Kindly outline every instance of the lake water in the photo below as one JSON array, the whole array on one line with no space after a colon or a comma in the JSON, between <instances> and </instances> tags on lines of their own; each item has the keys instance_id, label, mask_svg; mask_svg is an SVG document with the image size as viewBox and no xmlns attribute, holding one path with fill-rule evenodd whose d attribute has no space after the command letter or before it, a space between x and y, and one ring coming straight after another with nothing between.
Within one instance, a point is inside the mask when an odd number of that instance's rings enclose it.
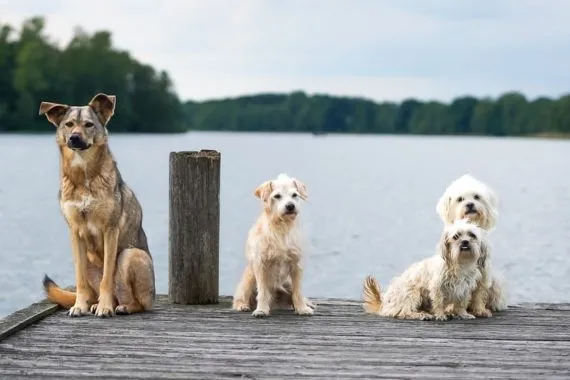
<instances>
[{"instance_id":1,"label":"lake water","mask_svg":"<svg viewBox=\"0 0 570 380\"><path fill-rule=\"evenodd\" d=\"M222 152L220 272L220 293L232 295L244 265L244 243L247 232L259 213L260 205L252 193L257 185L283 171L306 182L310 196L302 211L302 222L308 239L304 288L308 296L360 298L363 277L372 272L383 285L413 262L433 254L442 226L435 212L436 201L450 181L467 171L490 184L501 198L498 226L490 235L493 245L493 264L506 278L511 303L526 301L570 302L570 175L570 141L533 139L387 136L321 136L286 134L189 133L185 135L111 135L110 143L124 178L137 194L144 211L143 225L147 233L156 268L157 292L166 293L168 285L168 158L169 151L215 149ZM67 228L58 206L58 151L52 135L13 135L0 137L0 317L43 298L41 280L45 272L61 285L73 285L74 277Z\"/></svg>"}]
</instances>

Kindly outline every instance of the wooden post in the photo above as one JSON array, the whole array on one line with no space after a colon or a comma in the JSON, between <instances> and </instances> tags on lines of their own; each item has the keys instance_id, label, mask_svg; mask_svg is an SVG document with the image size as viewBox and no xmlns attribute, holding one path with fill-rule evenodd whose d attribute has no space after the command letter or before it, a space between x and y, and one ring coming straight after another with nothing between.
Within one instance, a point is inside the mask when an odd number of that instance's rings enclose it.
<instances>
[{"instance_id":1,"label":"wooden post","mask_svg":"<svg viewBox=\"0 0 570 380\"><path fill-rule=\"evenodd\" d=\"M221 157L219 152L211 150L202 150L198 152L170 152L169 211L169 298L171 303L184 304L209 304L218 303L219 289L219 238L220 204L219 200L220 184L220 169Z\"/></svg>"}]
</instances>

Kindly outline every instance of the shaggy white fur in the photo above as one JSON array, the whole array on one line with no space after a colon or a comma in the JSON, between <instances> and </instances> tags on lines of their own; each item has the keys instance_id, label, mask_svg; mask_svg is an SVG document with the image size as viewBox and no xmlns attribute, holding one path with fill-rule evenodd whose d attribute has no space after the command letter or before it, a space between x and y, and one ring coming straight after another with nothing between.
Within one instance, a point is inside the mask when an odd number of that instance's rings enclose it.
<instances>
[{"instance_id":1,"label":"shaggy white fur","mask_svg":"<svg viewBox=\"0 0 570 380\"><path fill-rule=\"evenodd\" d=\"M498 216L498 200L494 191L484 183L476 179L469 174L465 174L453 181L446 189L436 205L436 211L444 223L452 223L457 220L467 218L476 223L482 228L488 231L492 230L496 223Z\"/></svg>"},{"instance_id":2,"label":"shaggy white fur","mask_svg":"<svg viewBox=\"0 0 570 380\"><path fill-rule=\"evenodd\" d=\"M400 275L393 279L384 295L381 294L380 286L374 277L369 276L365 279L363 292L364 296L363 308L367 312L401 319L438 320L446 320L452 317L464 319L476 318L466 310L472 293L481 277L481 273L477 266L478 259L487 252L488 246L486 231L471 223L466 219L461 219L445 226L437 247L437 253L433 256L413 264Z\"/></svg>"},{"instance_id":3,"label":"shaggy white fur","mask_svg":"<svg viewBox=\"0 0 570 380\"><path fill-rule=\"evenodd\" d=\"M250 311L254 306L253 316L262 317L269 315L270 309L279 306L293 306L296 314L303 315L312 315L316 306L302 295L301 285L303 272L301 262L303 254L298 221L301 199L306 200L308 196L307 186L296 179L282 173L276 179L266 181L257 187L254 194L262 201L263 211L249 232L246 244L246 252L247 264L233 299L233 309L240 311Z\"/></svg>"},{"instance_id":4,"label":"shaggy white fur","mask_svg":"<svg viewBox=\"0 0 570 380\"><path fill-rule=\"evenodd\" d=\"M476 179L468 173L454 180L446 189L438 201L435 210L445 224L450 224L465 217L487 231L494 229L498 216L498 199L494 191L486 184ZM480 258L478 265L482 275L474 292L468 308L472 313L479 317L492 317L491 311L501 311L507 309L507 301L504 286L498 274L491 274L491 250Z\"/></svg>"}]
</instances>

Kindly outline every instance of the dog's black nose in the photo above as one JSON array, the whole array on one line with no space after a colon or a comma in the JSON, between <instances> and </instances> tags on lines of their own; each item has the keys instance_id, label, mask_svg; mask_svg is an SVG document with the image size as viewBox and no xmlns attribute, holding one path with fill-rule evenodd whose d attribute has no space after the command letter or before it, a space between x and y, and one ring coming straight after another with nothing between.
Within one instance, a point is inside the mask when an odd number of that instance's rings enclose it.
<instances>
[{"instance_id":1,"label":"dog's black nose","mask_svg":"<svg viewBox=\"0 0 570 380\"><path fill-rule=\"evenodd\" d=\"M295 205L292 203L287 203L285 207L287 211L294 211L295 209Z\"/></svg>"},{"instance_id":2,"label":"dog's black nose","mask_svg":"<svg viewBox=\"0 0 570 380\"><path fill-rule=\"evenodd\" d=\"M469 248L469 241L467 240L462 240L461 243L460 248Z\"/></svg>"},{"instance_id":3,"label":"dog's black nose","mask_svg":"<svg viewBox=\"0 0 570 380\"><path fill-rule=\"evenodd\" d=\"M81 142L82 140L80 135L73 133L69 138L70 143L74 144L77 143Z\"/></svg>"},{"instance_id":4,"label":"dog's black nose","mask_svg":"<svg viewBox=\"0 0 570 380\"><path fill-rule=\"evenodd\" d=\"M472 202L470 202L466 204L467 209L472 210L474 207L474 203Z\"/></svg>"}]
</instances>

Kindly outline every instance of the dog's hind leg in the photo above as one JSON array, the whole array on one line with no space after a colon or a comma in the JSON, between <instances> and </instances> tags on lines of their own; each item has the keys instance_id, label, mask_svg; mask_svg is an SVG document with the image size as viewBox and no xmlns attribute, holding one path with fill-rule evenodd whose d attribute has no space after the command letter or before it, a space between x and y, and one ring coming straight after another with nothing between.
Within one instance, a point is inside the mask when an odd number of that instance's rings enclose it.
<instances>
[{"instance_id":1,"label":"dog's hind leg","mask_svg":"<svg viewBox=\"0 0 570 380\"><path fill-rule=\"evenodd\" d=\"M275 298L276 306L277 308L288 309L293 308L292 291L292 285L290 280L289 280L283 284L283 290L277 290ZM305 296L304 298L306 305L312 309L316 309L316 304Z\"/></svg>"},{"instance_id":2,"label":"dog's hind leg","mask_svg":"<svg viewBox=\"0 0 570 380\"><path fill-rule=\"evenodd\" d=\"M152 259L148 253L140 249L132 248L123 250L119 255L117 262L117 269L115 275L115 293L118 301L118 305L115 309L115 314L130 314L137 313L152 309L155 297L155 283Z\"/></svg>"},{"instance_id":3,"label":"dog's hind leg","mask_svg":"<svg viewBox=\"0 0 570 380\"><path fill-rule=\"evenodd\" d=\"M396 317L400 319L426 320L430 320L435 319L433 315L425 311L420 310L421 306L425 303L422 294L421 290L412 287L408 289L405 295L401 301L402 302L402 306L399 312Z\"/></svg>"},{"instance_id":4,"label":"dog's hind leg","mask_svg":"<svg viewBox=\"0 0 570 380\"><path fill-rule=\"evenodd\" d=\"M253 306L255 302L254 292L256 287L256 282L251 263L248 263L244 271L233 298L232 309L239 311L250 311Z\"/></svg>"},{"instance_id":5,"label":"dog's hind leg","mask_svg":"<svg viewBox=\"0 0 570 380\"><path fill-rule=\"evenodd\" d=\"M486 307L492 311L503 311L507 309L507 298L505 288L500 278L493 276L491 280L491 284L488 290L487 295Z\"/></svg>"}]
</instances>

